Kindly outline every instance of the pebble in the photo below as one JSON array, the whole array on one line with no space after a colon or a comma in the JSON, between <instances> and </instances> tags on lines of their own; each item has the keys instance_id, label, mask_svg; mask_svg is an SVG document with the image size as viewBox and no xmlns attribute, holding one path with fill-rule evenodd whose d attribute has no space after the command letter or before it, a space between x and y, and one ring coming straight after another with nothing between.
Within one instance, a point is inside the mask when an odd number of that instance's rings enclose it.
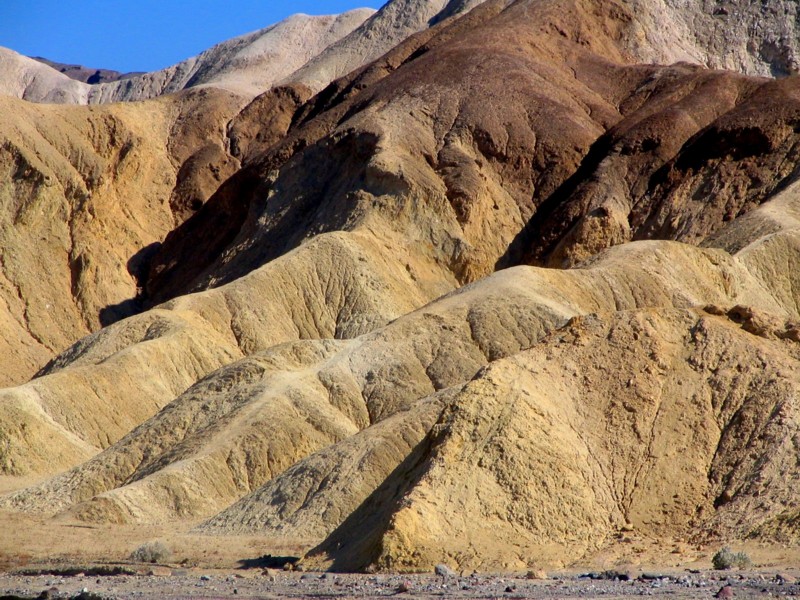
<instances>
[{"instance_id":1,"label":"pebble","mask_svg":"<svg viewBox=\"0 0 800 600\"><path fill-rule=\"evenodd\" d=\"M792 584L796 583L796 578L793 577L784 573L778 573L775 577L776 582L780 584Z\"/></svg>"}]
</instances>

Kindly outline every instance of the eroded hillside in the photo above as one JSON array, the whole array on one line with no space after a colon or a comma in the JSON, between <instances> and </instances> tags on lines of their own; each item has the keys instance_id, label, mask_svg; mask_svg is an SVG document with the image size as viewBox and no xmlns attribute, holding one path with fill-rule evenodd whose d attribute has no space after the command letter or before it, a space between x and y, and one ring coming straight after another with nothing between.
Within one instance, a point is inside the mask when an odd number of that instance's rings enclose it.
<instances>
[{"instance_id":1,"label":"eroded hillside","mask_svg":"<svg viewBox=\"0 0 800 600\"><path fill-rule=\"evenodd\" d=\"M622 529L656 539L720 540L794 538L796 461L800 259L797 79L765 76L791 71L797 35L777 23L791 6L777 0L763 13L742 4L570 0L488 0L484 2L391 2L280 84L251 100L214 90L188 92L142 103L95 108L39 106L3 99L22 116L6 125L13 167L3 181L9 214L1 271L9 281L8 320L28 336L7 335L9 354L19 338L29 365L87 333L28 382L0 391L0 472L12 478L39 477L43 481L0 497L2 509L103 526L126 524L166 525L209 535L262 535L286 544L303 540L308 565L337 569L425 570L442 561L465 568L510 570L578 559L616 542ZM729 39L730 16L766 19L741 48ZM133 316L103 312L134 296ZM48 268L54 273L50 289L35 292ZM698 26L717 22L713 37Z\"/></svg>"}]
</instances>

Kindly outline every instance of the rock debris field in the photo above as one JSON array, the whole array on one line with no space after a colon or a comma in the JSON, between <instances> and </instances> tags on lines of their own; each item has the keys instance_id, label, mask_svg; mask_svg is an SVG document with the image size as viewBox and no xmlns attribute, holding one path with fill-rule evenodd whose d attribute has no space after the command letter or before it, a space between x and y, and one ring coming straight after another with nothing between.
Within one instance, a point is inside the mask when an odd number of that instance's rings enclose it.
<instances>
[{"instance_id":1,"label":"rock debris field","mask_svg":"<svg viewBox=\"0 0 800 600\"><path fill-rule=\"evenodd\" d=\"M465 574L449 576L427 575L355 575L347 574L282 572L270 570L218 571L171 570L158 567L142 575L93 576L80 573L72 576L7 574L0 576L0 599L69 598L90 600L104 598L124 600L131 599L169 598L174 600L196 598L354 598L381 597L416 598L450 597L455 598L528 598L537 599L658 597L663 598L800 598L800 585L796 580L797 573L767 571L729 572L691 570L649 573L599 572L536 574L540 579L527 576Z\"/></svg>"}]
</instances>

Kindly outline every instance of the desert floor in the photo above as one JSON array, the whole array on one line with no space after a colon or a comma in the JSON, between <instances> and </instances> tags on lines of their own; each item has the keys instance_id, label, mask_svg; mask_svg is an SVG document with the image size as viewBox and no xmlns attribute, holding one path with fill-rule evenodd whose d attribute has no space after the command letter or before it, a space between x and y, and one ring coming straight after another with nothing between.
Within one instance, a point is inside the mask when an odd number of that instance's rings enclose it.
<instances>
[{"instance_id":1,"label":"desert floor","mask_svg":"<svg viewBox=\"0 0 800 600\"><path fill-rule=\"evenodd\" d=\"M724 586L731 585L734 598L800 597L800 585L790 583L798 573L766 571L738 572L682 572L644 573L645 578L629 581L594 580L577 573L556 573L543 580L529 580L522 576L478 575L446 578L433 575L349 575L285 572L264 575L260 570L236 571L177 569L169 576L161 566L151 570L164 575L126 575L108 576L86 575L69 576L47 575L31 576L7 574L0 576L0 597L23 598L113 598L117 599L164 598L174 599L195 598L351 598L396 596L403 598L453 597L458 598L531 598L535 599L576 598L635 598L646 596L669 598L713 598Z\"/></svg>"},{"instance_id":2,"label":"desert floor","mask_svg":"<svg viewBox=\"0 0 800 600\"><path fill-rule=\"evenodd\" d=\"M725 585L731 585L735 598L800 597L800 552L798 548L755 545L742 547L754 560L751 571L713 571L709 562L716 548L695 546L681 542L663 543L633 538L626 544L618 544L586 561L547 570L537 569L540 579L529 579L526 573L506 574L463 573L452 577L429 575L359 575L282 571L282 557L299 557L308 545L286 545L264 538L192 536L189 523L183 532L156 527L91 526L75 522L62 522L0 511L0 598L154 598L335 598L397 596L409 598L457 597L464 598L628 598L647 596L677 598L711 598ZM161 565L139 565L129 561L130 552L142 543L161 539L169 548L172 556ZM634 579L626 581L612 579L614 572Z\"/></svg>"}]
</instances>

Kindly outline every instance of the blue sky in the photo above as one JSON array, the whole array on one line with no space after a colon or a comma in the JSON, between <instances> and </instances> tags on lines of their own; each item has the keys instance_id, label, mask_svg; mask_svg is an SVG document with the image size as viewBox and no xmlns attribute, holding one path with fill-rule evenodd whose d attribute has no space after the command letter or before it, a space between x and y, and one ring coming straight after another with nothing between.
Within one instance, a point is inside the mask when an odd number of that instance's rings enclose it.
<instances>
[{"instance_id":1,"label":"blue sky","mask_svg":"<svg viewBox=\"0 0 800 600\"><path fill-rule=\"evenodd\" d=\"M295 13L332 14L359 7L379 8L385 0L115 0L0 0L0 44L23 54L41 56L60 62L81 64L95 68L107 68L122 71L148 71L162 68L194 55L218 42L267 26Z\"/></svg>"}]
</instances>

